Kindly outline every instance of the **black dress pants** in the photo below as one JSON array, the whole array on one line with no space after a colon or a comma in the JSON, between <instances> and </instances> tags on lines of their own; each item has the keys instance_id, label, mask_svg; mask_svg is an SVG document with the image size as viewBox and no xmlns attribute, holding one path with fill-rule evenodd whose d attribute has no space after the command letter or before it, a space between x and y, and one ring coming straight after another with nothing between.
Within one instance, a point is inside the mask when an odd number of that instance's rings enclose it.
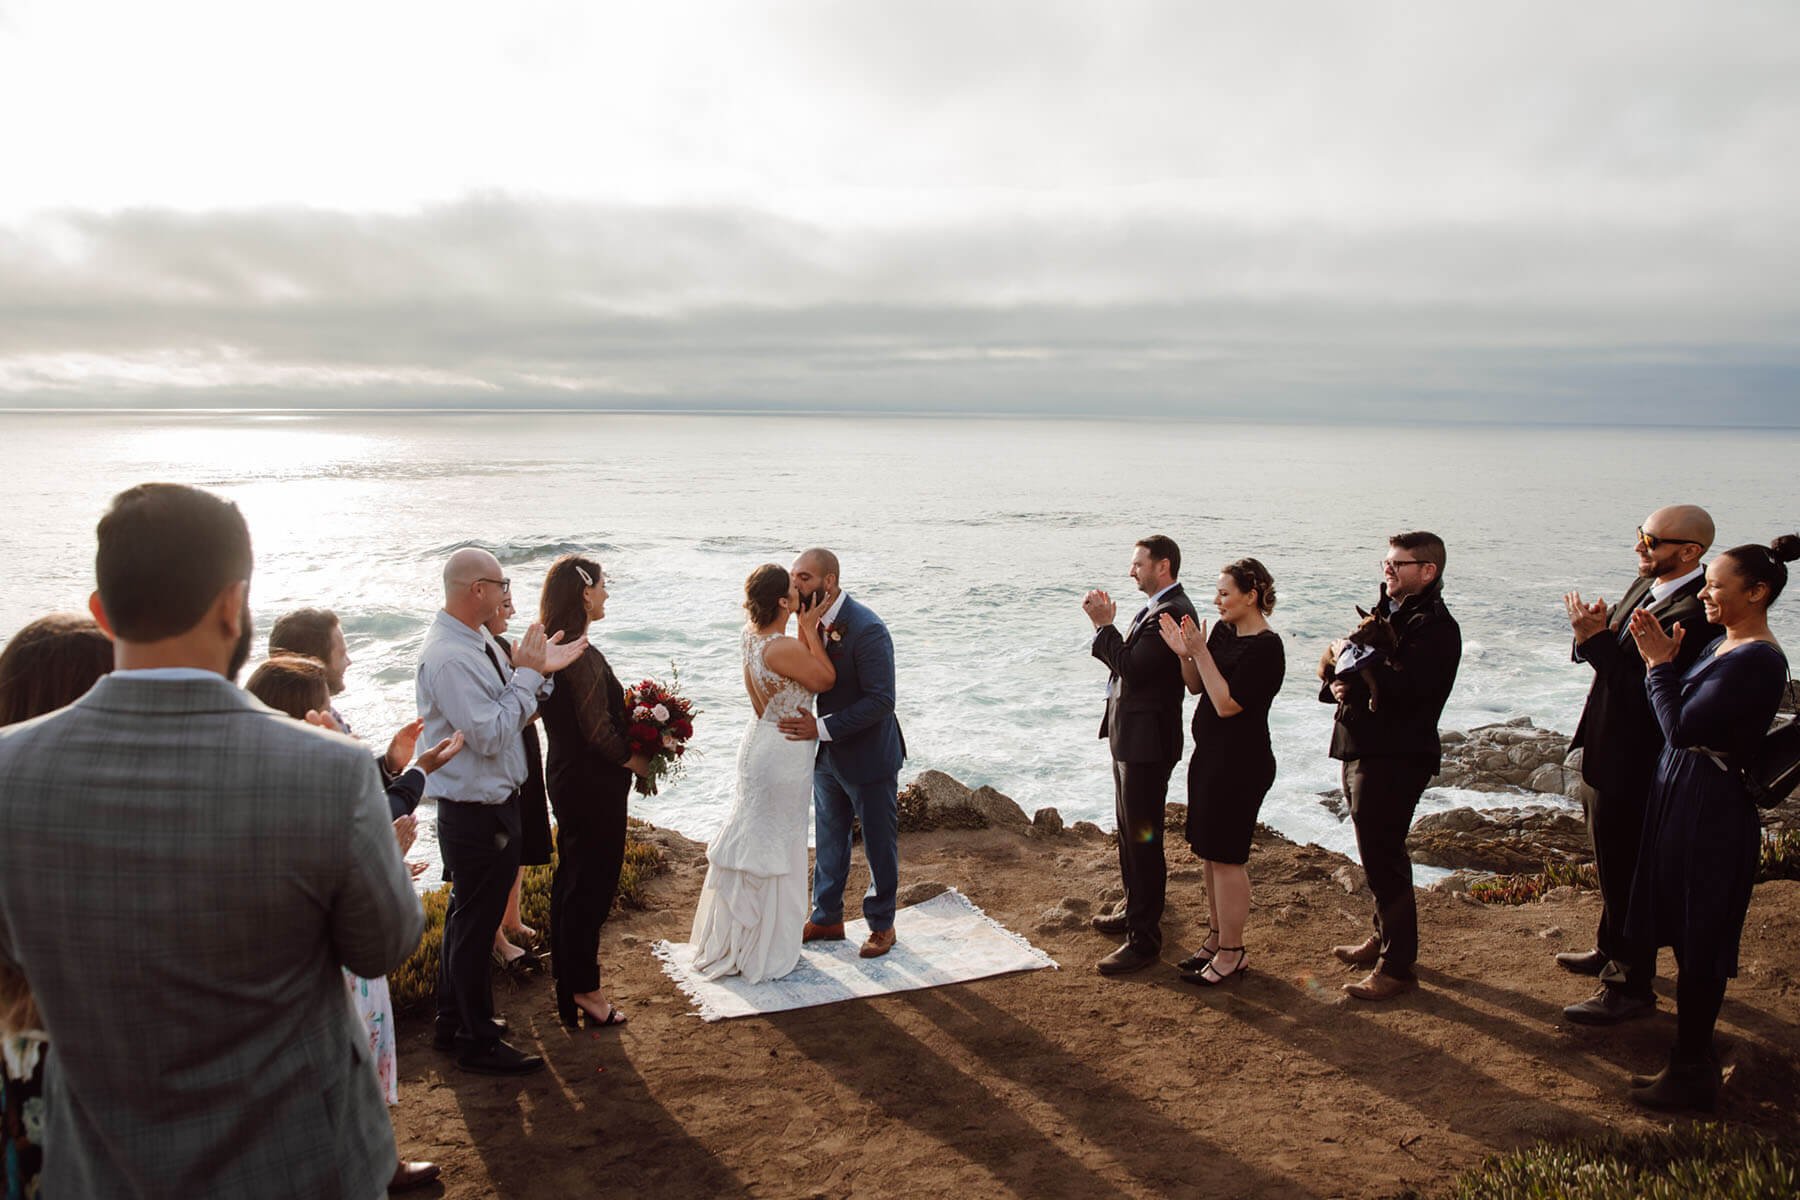
<instances>
[{"instance_id":1,"label":"black dress pants","mask_svg":"<svg viewBox=\"0 0 1800 1200\"><path fill-rule=\"evenodd\" d=\"M476 1048L500 1040L500 1030L493 1020L491 952L519 864L519 808L511 797L499 804L474 804L439 798L437 828L441 854L452 883L440 954L440 977L437 998L437 1024L440 1032L454 1031L459 1048Z\"/></svg>"},{"instance_id":2,"label":"black dress pants","mask_svg":"<svg viewBox=\"0 0 1800 1200\"><path fill-rule=\"evenodd\" d=\"M1120 870L1125 893L1129 944L1148 953L1160 952L1162 941L1160 927L1166 896L1166 864L1163 841L1168 784L1175 762L1113 762L1115 789L1115 815L1118 832Z\"/></svg>"},{"instance_id":3,"label":"black dress pants","mask_svg":"<svg viewBox=\"0 0 1800 1200\"><path fill-rule=\"evenodd\" d=\"M559 997L591 992L599 988L599 970L596 960L599 933L616 898L625 849L627 810L632 774L621 769L586 785L578 797L558 796L560 788L552 787L551 799L557 814L557 863L553 879L550 939L553 969Z\"/></svg>"},{"instance_id":4,"label":"black dress pants","mask_svg":"<svg viewBox=\"0 0 1800 1200\"><path fill-rule=\"evenodd\" d=\"M1603 904L1596 935L1596 947L1611 960L1601 981L1639 998L1652 997L1656 952L1627 938L1624 930L1641 844L1649 787L1639 789L1625 788L1594 792L1586 813Z\"/></svg>"},{"instance_id":5,"label":"black dress pants","mask_svg":"<svg viewBox=\"0 0 1800 1200\"><path fill-rule=\"evenodd\" d=\"M1412 979L1418 951L1417 917L1411 864L1406 841L1418 800L1434 772L1429 766L1401 759L1365 758L1344 763L1343 778L1363 869L1376 904L1374 927L1380 943L1379 973L1396 978Z\"/></svg>"}]
</instances>

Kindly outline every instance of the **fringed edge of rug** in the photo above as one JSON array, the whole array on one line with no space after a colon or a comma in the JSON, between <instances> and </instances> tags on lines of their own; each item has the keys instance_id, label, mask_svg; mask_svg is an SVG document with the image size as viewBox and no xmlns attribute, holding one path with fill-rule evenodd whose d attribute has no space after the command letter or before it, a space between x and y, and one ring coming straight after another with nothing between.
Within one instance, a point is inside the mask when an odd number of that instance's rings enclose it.
<instances>
[{"instance_id":1,"label":"fringed edge of rug","mask_svg":"<svg viewBox=\"0 0 1800 1200\"><path fill-rule=\"evenodd\" d=\"M974 914L979 916L996 930L1010 938L1043 965L1051 969L1060 969L1060 965L1044 951L1034 945L1024 936L1010 929L989 915L966 895L953 886L947 886L945 892L954 896Z\"/></svg>"},{"instance_id":2,"label":"fringed edge of rug","mask_svg":"<svg viewBox=\"0 0 1800 1200\"><path fill-rule=\"evenodd\" d=\"M729 1019L731 1015L720 1010L708 1001L685 969L674 961L673 945L665 939L654 943L651 948L653 955L660 961L663 972L699 1011L695 1015L706 1021L711 1022Z\"/></svg>"}]
</instances>

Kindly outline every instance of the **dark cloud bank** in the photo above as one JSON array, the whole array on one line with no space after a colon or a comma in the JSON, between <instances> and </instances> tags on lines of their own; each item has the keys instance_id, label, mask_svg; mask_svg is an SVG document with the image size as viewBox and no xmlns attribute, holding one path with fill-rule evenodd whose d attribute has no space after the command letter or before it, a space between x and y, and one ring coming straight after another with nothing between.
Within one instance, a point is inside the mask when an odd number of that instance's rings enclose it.
<instances>
[{"instance_id":1,"label":"dark cloud bank","mask_svg":"<svg viewBox=\"0 0 1800 1200\"><path fill-rule=\"evenodd\" d=\"M1412 419L1800 425L1800 362L1792 232L1776 245L1704 222L1586 223L1576 219L1348 226L1229 223L1179 215L974 221L929 227L826 229L753 211L567 205L490 195L406 215L357 215L300 209L197 213L160 210L50 214L0 232L0 407L503 407L1215 415L1267 419Z\"/></svg>"}]
</instances>

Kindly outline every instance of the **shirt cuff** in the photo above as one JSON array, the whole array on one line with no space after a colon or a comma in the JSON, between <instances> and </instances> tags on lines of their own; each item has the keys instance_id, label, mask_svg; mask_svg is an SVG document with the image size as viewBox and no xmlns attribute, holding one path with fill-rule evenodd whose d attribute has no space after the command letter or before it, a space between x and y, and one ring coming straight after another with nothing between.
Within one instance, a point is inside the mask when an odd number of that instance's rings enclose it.
<instances>
[{"instance_id":1,"label":"shirt cuff","mask_svg":"<svg viewBox=\"0 0 1800 1200\"><path fill-rule=\"evenodd\" d=\"M528 667L515 668L511 682L519 687L528 695L535 697L540 694L548 694L543 687L549 681L547 677Z\"/></svg>"},{"instance_id":2,"label":"shirt cuff","mask_svg":"<svg viewBox=\"0 0 1800 1200\"><path fill-rule=\"evenodd\" d=\"M821 742L829 742L832 740L830 735L825 716L821 715L816 722L818 740Z\"/></svg>"}]
</instances>

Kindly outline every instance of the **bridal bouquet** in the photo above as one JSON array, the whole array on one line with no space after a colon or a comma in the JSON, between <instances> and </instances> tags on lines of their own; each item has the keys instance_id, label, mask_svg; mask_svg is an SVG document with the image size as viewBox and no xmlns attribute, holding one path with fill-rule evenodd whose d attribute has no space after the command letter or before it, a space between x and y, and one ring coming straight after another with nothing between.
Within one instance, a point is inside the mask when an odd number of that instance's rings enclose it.
<instances>
[{"instance_id":1,"label":"bridal bouquet","mask_svg":"<svg viewBox=\"0 0 1800 1200\"><path fill-rule=\"evenodd\" d=\"M693 717L700 711L679 693L679 673L672 669L671 684L665 685L648 679L626 690L625 699L629 724L625 733L633 754L645 754L650 760L649 774L637 778L635 788L642 795L657 795L660 781L679 777L684 766L683 758L687 751L687 742L693 735Z\"/></svg>"}]
</instances>

